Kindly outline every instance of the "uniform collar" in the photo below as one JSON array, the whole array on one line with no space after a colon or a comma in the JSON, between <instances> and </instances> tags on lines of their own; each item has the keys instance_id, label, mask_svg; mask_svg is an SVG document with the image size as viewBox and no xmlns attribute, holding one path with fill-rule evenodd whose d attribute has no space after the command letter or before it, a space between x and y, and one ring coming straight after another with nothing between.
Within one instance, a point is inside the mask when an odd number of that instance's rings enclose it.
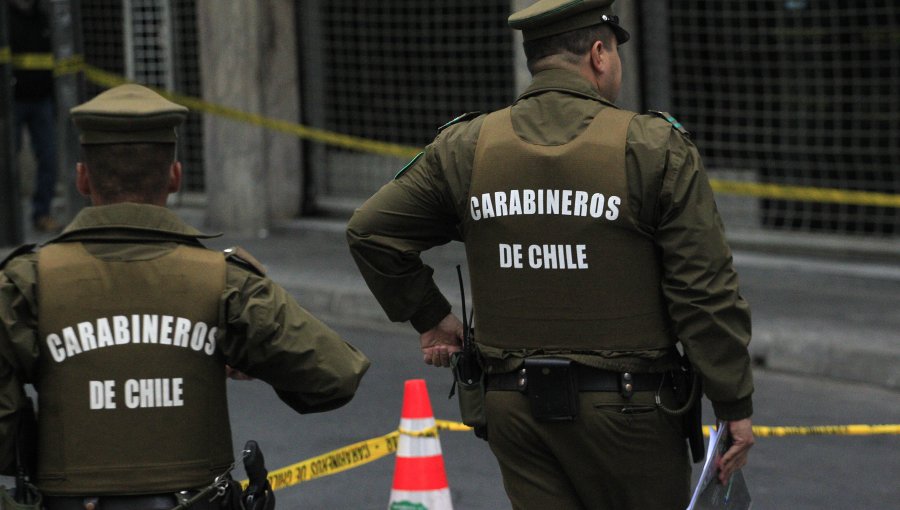
<instances>
[{"instance_id":1,"label":"uniform collar","mask_svg":"<svg viewBox=\"0 0 900 510\"><path fill-rule=\"evenodd\" d=\"M164 207L152 205L132 203L122 203L110 205L87 207L81 210L75 218L55 240L60 240L85 234L91 235L113 230L122 233L132 232L136 234L143 233L152 233L189 239L207 239L217 237L222 234L204 234L186 223L172 211Z\"/></svg>"},{"instance_id":2,"label":"uniform collar","mask_svg":"<svg viewBox=\"0 0 900 510\"><path fill-rule=\"evenodd\" d=\"M569 70L558 68L553 68L541 71L535 74L529 87L518 97L517 101L549 91L561 92L596 100L601 102L608 106L616 107L613 103L603 98L589 82L577 73Z\"/></svg>"}]
</instances>

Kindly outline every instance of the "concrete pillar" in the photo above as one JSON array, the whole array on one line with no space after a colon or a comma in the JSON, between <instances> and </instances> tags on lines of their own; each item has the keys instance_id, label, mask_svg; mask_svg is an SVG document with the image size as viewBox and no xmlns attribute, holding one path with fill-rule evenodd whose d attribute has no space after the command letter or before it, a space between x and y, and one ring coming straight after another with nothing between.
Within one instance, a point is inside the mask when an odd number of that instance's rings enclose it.
<instances>
[{"instance_id":1,"label":"concrete pillar","mask_svg":"<svg viewBox=\"0 0 900 510\"><path fill-rule=\"evenodd\" d=\"M321 100L327 93L327 86L323 70L326 68L325 31L322 13L323 2L329 0L305 0L297 3L297 22L301 68L299 69L301 97L305 99L303 103L302 118L305 124L321 128L327 125L327 114L325 102ZM328 162L327 147L322 143L307 141L302 144L304 168L302 192L302 201L303 213L316 214L324 209L319 199L320 191L326 196L329 185Z\"/></svg>"},{"instance_id":2,"label":"concrete pillar","mask_svg":"<svg viewBox=\"0 0 900 510\"><path fill-rule=\"evenodd\" d=\"M298 122L300 118L300 101L298 69L296 18L294 14L295 2L291 0L269 0L263 13L264 25L272 29L263 33L262 57L263 73L261 78L263 97L263 110L267 116ZM298 216L301 210L303 191L301 141L295 136L267 131L265 136L268 177L269 209L269 220L289 219Z\"/></svg>"},{"instance_id":3,"label":"concrete pillar","mask_svg":"<svg viewBox=\"0 0 900 510\"><path fill-rule=\"evenodd\" d=\"M643 49L642 69L646 80L644 86L644 103L647 109L663 111L672 111L671 76L671 38L668 2L656 1L640 2L642 31L640 39Z\"/></svg>"},{"instance_id":4,"label":"concrete pillar","mask_svg":"<svg viewBox=\"0 0 900 510\"><path fill-rule=\"evenodd\" d=\"M622 65L622 85L619 96L616 102L617 106L632 111L641 112L643 108L642 100L641 63L642 38L637 2L629 1L625 2L615 2L613 11L620 17L620 25L630 33L631 37L627 43L619 48Z\"/></svg>"},{"instance_id":5,"label":"concrete pillar","mask_svg":"<svg viewBox=\"0 0 900 510\"><path fill-rule=\"evenodd\" d=\"M299 103L294 15L292 0L266 0L255 2L240 0L197 0L203 96L205 100L244 111L295 122L299 119ZM293 136L207 114L204 118L204 150L207 198L207 224L211 228L241 235L265 235L273 220L296 216L300 210L302 178L299 140Z\"/></svg>"},{"instance_id":6,"label":"concrete pillar","mask_svg":"<svg viewBox=\"0 0 900 510\"><path fill-rule=\"evenodd\" d=\"M84 83L81 73L68 73L57 76L54 81L57 113L57 125L59 180L63 185L65 200L65 208L60 219L64 223L68 223L83 208L90 202L78 192L75 184L76 164L80 158L80 145L78 132L71 120L69 110L79 104L83 98ZM80 19L80 0L51 0L49 4L53 34L53 52L56 62L66 62L82 53Z\"/></svg>"}]
</instances>

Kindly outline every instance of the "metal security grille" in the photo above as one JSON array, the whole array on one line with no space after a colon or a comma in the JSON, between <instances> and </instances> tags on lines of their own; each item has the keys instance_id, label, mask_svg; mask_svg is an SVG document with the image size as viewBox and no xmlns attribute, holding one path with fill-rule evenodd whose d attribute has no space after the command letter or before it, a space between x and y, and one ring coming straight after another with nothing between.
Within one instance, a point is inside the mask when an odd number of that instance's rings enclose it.
<instances>
[{"instance_id":1,"label":"metal security grille","mask_svg":"<svg viewBox=\"0 0 900 510\"><path fill-rule=\"evenodd\" d=\"M124 19L126 58L126 75L138 82L150 86L169 89L173 88L173 80L170 15L167 2L156 0L124 0Z\"/></svg>"},{"instance_id":2,"label":"metal security grille","mask_svg":"<svg viewBox=\"0 0 900 510\"><path fill-rule=\"evenodd\" d=\"M748 2L744 0L685 0L671 3L673 66L673 110L693 133L713 177L793 185L895 193L900 193L900 5L896 0L791 0ZM900 211L896 208L786 200L730 198L741 202L733 219L741 225L783 230L888 236L900 234Z\"/></svg>"},{"instance_id":3,"label":"metal security grille","mask_svg":"<svg viewBox=\"0 0 900 510\"><path fill-rule=\"evenodd\" d=\"M196 22L196 6L194 0L92 0L81 2L84 56L87 63L139 83L194 96L200 96L200 84ZM202 126L199 114L192 113L180 131L180 159L184 165L184 190L198 192L204 189ZM89 82L87 96L92 97L103 90Z\"/></svg>"},{"instance_id":4,"label":"metal security grille","mask_svg":"<svg viewBox=\"0 0 900 510\"><path fill-rule=\"evenodd\" d=\"M198 33L197 26L197 9L195 0L174 0L171 5L173 50L173 87L176 92L192 97L202 97L202 84L200 70ZM184 189L190 192L201 192L205 190L205 176L203 132L203 116L198 112L190 112L180 133L179 157L183 164L184 172Z\"/></svg>"},{"instance_id":5,"label":"metal security grille","mask_svg":"<svg viewBox=\"0 0 900 510\"><path fill-rule=\"evenodd\" d=\"M307 103L324 101L324 110L308 119L310 123L338 132L384 141L422 147L435 136L437 127L464 112L495 109L511 102L514 94L512 34L505 23L510 11L510 0L458 0L451 2L422 2L418 0L329 0L307 4L301 16L312 16L321 21L319 35L311 41L309 32L304 42L308 56L321 51L324 68L319 90L305 94L307 116L316 110ZM325 157L325 171L317 174L317 188L326 195L348 197L366 197L394 175L403 163L393 159L362 155L328 147ZM304 79L315 79L308 70Z\"/></svg>"},{"instance_id":6,"label":"metal security grille","mask_svg":"<svg viewBox=\"0 0 900 510\"><path fill-rule=\"evenodd\" d=\"M123 6L121 0L94 0L81 2L82 30L83 51L86 62L106 71L124 76L126 69L126 60L124 39ZM87 83L87 98L92 97L104 90L92 83Z\"/></svg>"}]
</instances>

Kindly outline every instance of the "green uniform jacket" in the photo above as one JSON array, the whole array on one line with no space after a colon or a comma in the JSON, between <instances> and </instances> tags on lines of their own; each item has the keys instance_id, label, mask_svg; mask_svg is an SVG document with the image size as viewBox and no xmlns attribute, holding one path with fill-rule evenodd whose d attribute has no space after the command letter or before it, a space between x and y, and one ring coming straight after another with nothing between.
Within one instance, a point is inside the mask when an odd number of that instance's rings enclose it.
<instances>
[{"instance_id":1,"label":"green uniform jacket","mask_svg":"<svg viewBox=\"0 0 900 510\"><path fill-rule=\"evenodd\" d=\"M243 261L228 258L225 289L220 297L217 349L225 363L272 386L281 399L299 413L320 412L340 407L351 400L370 363L365 356L305 310L281 287ZM0 274L0 470L9 474L13 465L15 411L23 406L23 384L33 384L38 378L36 371L40 365L37 332L37 254L31 253L11 259ZM161 207L133 203L85 208L59 238L69 239L87 236L97 240L107 238L116 242L84 242L86 249L96 257L123 260L139 260L166 253L182 243L198 246L201 238L207 237L181 221L173 212ZM165 445L149 445L157 449Z\"/></svg>"},{"instance_id":2,"label":"green uniform jacket","mask_svg":"<svg viewBox=\"0 0 900 510\"><path fill-rule=\"evenodd\" d=\"M735 420L752 415L752 374L747 346L751 337L749 307L740 294L731 254L709 182L697 150L684 133L657 115L638 115L628 127L625 159L629 204L642 229L658 246L663 277L660 283L675 334L702 377L705 391L720 419ZM425 151L357 210L346 229L351 251L370 288L392 321L409 321L420 333L434 327L452 308L433 281L433 270L421 261L420 252L462 237L460 227L469 207L468 198L476 144L484 117L467 117L443 129ZM587 81L570 71L554 69L540 72L512 108L513 127L518 135L532 144L553 145L569 142L585 129L601 109L615 106L600 97ZM673 352L604 353L602 339L598 339L596 356L568 356L582 363L615 370L656 371L671 368ZM480 346L490 371L510 371L532 352L516 351L499 352Z\"/></svg>"}]
</instances>

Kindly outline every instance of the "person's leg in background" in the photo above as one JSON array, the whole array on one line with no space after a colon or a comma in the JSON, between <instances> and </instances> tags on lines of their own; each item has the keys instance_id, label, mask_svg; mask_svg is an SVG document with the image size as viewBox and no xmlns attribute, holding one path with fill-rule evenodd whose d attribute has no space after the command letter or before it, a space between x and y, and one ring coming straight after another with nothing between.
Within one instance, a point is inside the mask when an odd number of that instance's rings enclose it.
<instances>
[{"instance_id":1,"label":"person's leg in background","mask_svg":"<svg viewBox=\"0 0 900 510\"><path fill-rule=\"evenodd\" d=\"M32 198L32 208L31 217L35 230L42 232L55 232L61 230L61 225L52 216L52 201L55 196L58 170L57 159L57 145L55 111L52 97L29 103L29 114L27 118L27 124L37 164L34 194Z\"/></svg>"}]
</instances>

